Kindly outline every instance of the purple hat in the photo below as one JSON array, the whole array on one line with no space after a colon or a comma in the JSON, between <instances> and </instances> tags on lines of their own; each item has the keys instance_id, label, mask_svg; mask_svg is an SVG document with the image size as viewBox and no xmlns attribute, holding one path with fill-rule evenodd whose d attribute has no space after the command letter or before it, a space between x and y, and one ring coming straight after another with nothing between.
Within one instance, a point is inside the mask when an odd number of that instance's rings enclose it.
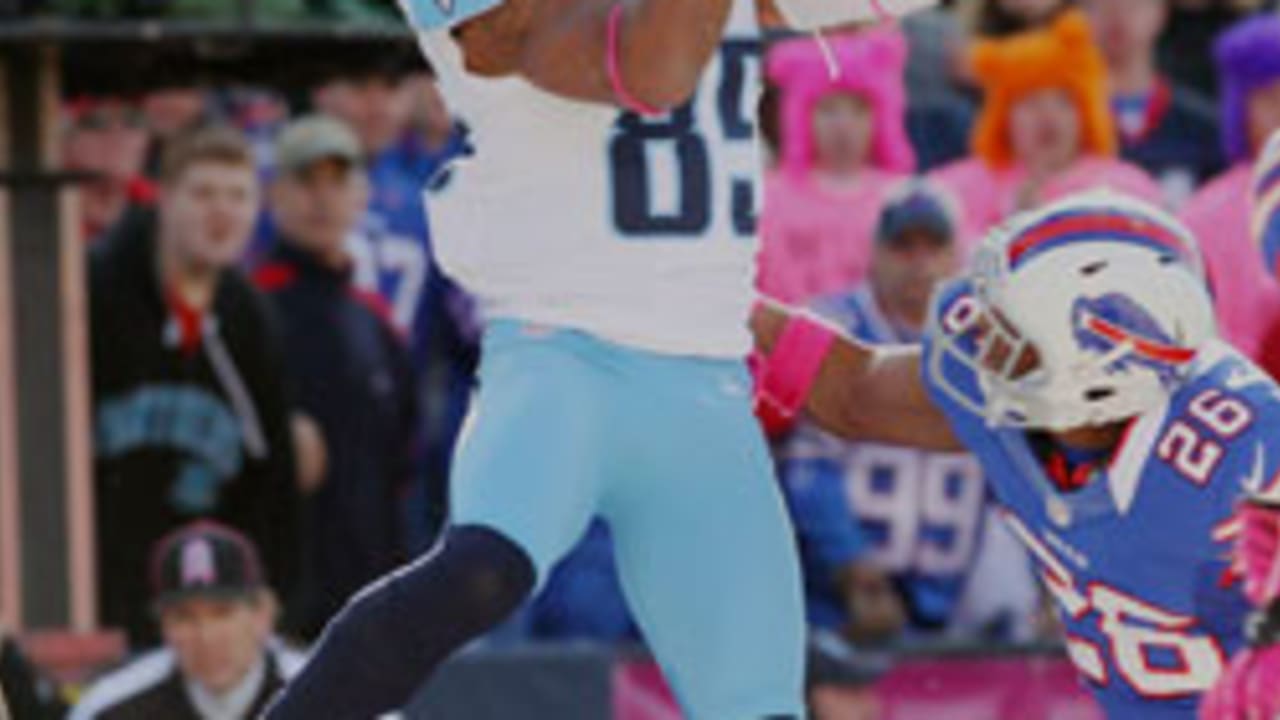
<instances>
[{"instance_id":1,"label":"purple hat","mask_svg":"<svg viewBox=\"0 0 1280 720\"><path fill-rule=\"evenodd\" d=\"M1215 45L1215 54L1221 78L1223 148L1232 163L1250 159L1253 153L1249 136L1247 106L1250 94L1259 89L1280 80L1280 18L1268 14L1254 17L1238 23L1224 33Z\"/></svg>"}]
</instances>

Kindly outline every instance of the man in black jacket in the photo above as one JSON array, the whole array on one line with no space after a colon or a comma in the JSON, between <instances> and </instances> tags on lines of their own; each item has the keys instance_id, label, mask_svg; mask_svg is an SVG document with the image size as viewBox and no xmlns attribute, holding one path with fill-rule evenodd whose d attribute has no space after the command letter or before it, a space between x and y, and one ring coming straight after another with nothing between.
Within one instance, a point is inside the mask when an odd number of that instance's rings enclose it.
<instances>
[{"instance_id":1,"label":"man in black jacket","mask_svg":"<svg viewBox=\"0 0 1280 720\"><path fill-rule=\"evenodd\" d=\"M232 529L209 521L197 521L162 538L153 550L151 562L153 593L150 605L161 628L165 646L144 655L100 679L86 692L71 714L70 720L251 720L258 717L268 699L301 667L303 656L283 646L272 634L276 618L276 599L267 586L261 561L250 540Z\"/></svg>"},{"instance_id":2,"label":"man in black jacket","mask_svg":"<svg viewBox=\"0 0 1280 720\"><path fill-rule=\"evenodd\" d=\"M1222 152L1215 107L1206 98L1162 75L1157 62L1157 46L1169 19L1170 9L1167 0L1084 0L1083 7L1088 11L1100 47L1107 61L1112 108L1120 138L1122 157L1147 171L1162 186L1167 206L1181 208L1200 185L1219 173L1227 164Z\"/></svg>"},{"instance_id":3,"label":"man in black jacket","mask_svg":"<svg viewBox=\"0 0 1280 720\"><path fill-rule=\"evenodd\" d=\"M90 273L100 604L103 623L126 628L134 646L154 640L154 627L147 613L146 558L149 547L165 533L193 518L214 517L249 534L262 549L277 587L287 592L296 576L297 496L290 422L279 343L265 301L234 268L249 237L259 200L253 155L244 139L229 129L202 130L173 144L162 169L161 198L157 212L131 212L95 250Z\"/></svg>"},{"instance_id":4,"label":"man in black jacket","mask_svg":"<svg viewBox=\"0 0 1280 720\"><path fill-rule=\"evenodd\" d=\"M277 174L271 186L269 206L279 235L273 252L257 272L258 285L268 293L282 320L288 371L296 383L298 407L321 426L329 461L321 486L304 501L305 565L302 596L302 629L316 633L350 595L405 559L401 506L403 493L414 473L415 391L407 350L378 297L357 289L352 280L353 264L346 245L364 213L369 194L358 142L348 128L332 118L314 116L298 120L283 131L276 148Z\"/></svg>"}]
</instances>

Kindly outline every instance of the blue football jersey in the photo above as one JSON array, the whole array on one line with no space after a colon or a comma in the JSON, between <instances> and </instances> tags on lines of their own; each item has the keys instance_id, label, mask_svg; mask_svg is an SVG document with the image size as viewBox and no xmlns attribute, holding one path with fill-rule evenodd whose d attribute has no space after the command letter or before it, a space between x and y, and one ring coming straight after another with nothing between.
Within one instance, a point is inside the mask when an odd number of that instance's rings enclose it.
<instances>
[{"instance_id":1,"label":"blue football jersey","mask_svg":"<svg viewBox=\"0 0 1280 720\"><path fill-rule=\"evenodd\" d=\"M1063 493L1048 477L1025 431L991 427L972 407L981 406L982 390L972 367L941 350L950 319L965 317L973 292L967 281L957 281L939 294L925 346L924 382L962 441L977 455L1014 531L1035 557L1041 577L1057 604L1065 628L1068 653L1110 718L1195 718L1199 695L1209 688L1242 642L1242 622L1248 607L1236 578L1230 574L1230 545L1239 528L1233 522L1234 505L1245 490L1275 477L1280 460L1280 441L1271 430L1280 424L1280 394L1273 382L1234 349L1215 340L1198 353L1189 375L1163 405L1131 421L1123 442L1081 489ZM943 387L949 383L960 399Z\"/></svg>"},{"instance_id":2,"label":"blue football jersey","mask_svg":"<svg viewBox=\"0 0 1280 720\"><path fill-rule=\"evenodd\" d=\"M360 232L353 234L349 247L356 260L357 278L361 285L380 294L390 307L395 324L406 334L415 360L420 365L429 349L428 345L436 329L434 325L442 320L441 278L434 260L421 180L406 167L398 148L391 148L369 164L371 191L369 208Z\"/></svg>"},{"instance_id":3,"label":"blue football jersey","mask_svg":"<svg viewBox=\"0 0 1280 720\"><path fill-rule=\"evenodd\" d=\"M811 425L801 424L784 450L779 471L800 539L810 623L835 630L848 623L845 604L836 582L837 574L852 561L868 562L889 573L905 599L913 630L935 630L946 626L959 600L976 557L988 503L984 479L977 461L968 454L925 452L913 448L873 443L850 443L827 434ZM872 343L901 343L919 340L887 321L868 286L853 292L822 300L815 309L856 337Z\"/></svg>"}]
</instances>

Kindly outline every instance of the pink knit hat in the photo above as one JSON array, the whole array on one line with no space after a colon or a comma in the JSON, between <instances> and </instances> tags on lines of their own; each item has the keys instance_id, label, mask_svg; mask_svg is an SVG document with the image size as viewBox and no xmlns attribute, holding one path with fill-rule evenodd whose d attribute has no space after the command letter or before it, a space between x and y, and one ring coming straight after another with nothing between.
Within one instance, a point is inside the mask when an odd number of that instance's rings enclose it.
<instances>
[{"instance_id":1,"label":"pink knit hat","mask_svg":"<svg viewBox=\"0 0 1280 720\"><path fill-rule=\"evenodd\" d=\"M839 72L835 78L816 38L806 36L779 43L769 53L767 67L769 77L780 89L782 165L790 172L805 174L813 165L812 113L820 100L833 92L848 92L862 98L871 109L873 122L870 163L886 172L909 173L915 170L916 158L905 129L906 95L903 78L907 57L907 43L897 29L880 28L856 34L826 39Z\"/></svg>"}]
</instances>

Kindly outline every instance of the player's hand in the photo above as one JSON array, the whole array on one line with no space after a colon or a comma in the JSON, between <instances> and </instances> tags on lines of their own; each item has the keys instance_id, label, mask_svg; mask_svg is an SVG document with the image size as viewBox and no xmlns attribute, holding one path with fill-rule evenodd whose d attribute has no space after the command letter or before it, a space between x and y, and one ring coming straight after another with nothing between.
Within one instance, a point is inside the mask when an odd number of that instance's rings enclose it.
<instances>
[{"instance_id":1,"label":"player's hand","mask_svg":"<svg viewBox=\"0 0 1280 720\"><path fill-rule=\"evenodd\" d=\"M1200 720L1275 720L1280 717L1280 644L1266 647L1246 650L1238 654L1215 686L1203 700L1200 709Z\"/></svg>"},{"instance_id":2,"label":"player's hand","mask_svg":"<svg viewBox=\"0 0 1280 720\"><path fill-rule=\"evenodd\" d=\"M323 431L315 420L302 413L295 413L291 418L291 426L296 462L297 485L302 494L308 495L318 490L327 476L329 459Z\"/></svg>"},{"instance_id":3,"label":"player's hand","mask_svg":"<svg viewBox=\"0 0 1280 720\"><path fill-rule=\"evenodd\" d=\"M1280 506L1269 502L1246 501L1238 512L1242 524L1241 533L1236 544L1236 560L1244 576L1245 594L1255 607L1264 607L1280 597Z\"/></svg>"}]
</instances>

